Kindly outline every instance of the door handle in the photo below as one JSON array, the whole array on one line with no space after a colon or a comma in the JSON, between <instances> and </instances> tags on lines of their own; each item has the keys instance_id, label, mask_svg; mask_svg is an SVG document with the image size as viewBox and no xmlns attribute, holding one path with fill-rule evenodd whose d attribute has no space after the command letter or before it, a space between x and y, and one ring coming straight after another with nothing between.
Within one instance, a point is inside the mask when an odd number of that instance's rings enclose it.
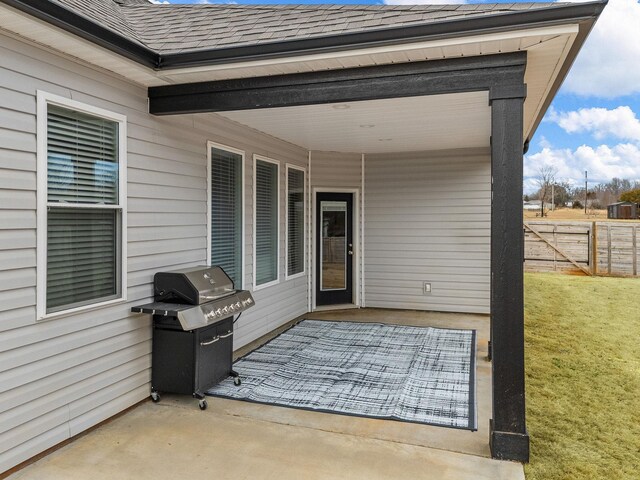
<instances>
[{"instance_id":1,"label":"door handle","mask_svg":"<svg viewBox=\"0 0 640 480\"><path fill-rule=\"evenodd\" d=\"M349 255L353 255L353 251L351 250L349 250L348 253Z\"/></svg>"}]
</instances>

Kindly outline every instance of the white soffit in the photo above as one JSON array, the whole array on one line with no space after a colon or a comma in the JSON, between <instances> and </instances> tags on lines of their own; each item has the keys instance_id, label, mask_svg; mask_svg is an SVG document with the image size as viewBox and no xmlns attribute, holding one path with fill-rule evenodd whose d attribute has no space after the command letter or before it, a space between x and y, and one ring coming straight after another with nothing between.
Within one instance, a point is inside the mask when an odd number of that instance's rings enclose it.
<instances>
[{"instance_id":1,"label":"white soffit","mask_svg":"<svg viewBox=\"0 0 640 480\"><path fill-rule=\"evenodd\" d=\"M527 50L527 68L525 74L525 82L527 86L527 97L524 104L524 138L529 138L535 121L545 101L549 94L553 84L558 75L575 40L576 34L571 35L561 35L550 39L543 44L533 46Z\"/></svg>"},{"instance_id":2,"label":"white soffit","mask_svg":"<svg viewBox=\"0 0 640 480\"><path fill-rule=\"evenodd\" d=\"M311 150L365 153L379 153L452 149L457 148L485 147L489 146L490 126L490 111L487 92L466 92L466 93L399 98L356 102L224 112L218 114L234 121Z\"/></svg>"}]
</instances>

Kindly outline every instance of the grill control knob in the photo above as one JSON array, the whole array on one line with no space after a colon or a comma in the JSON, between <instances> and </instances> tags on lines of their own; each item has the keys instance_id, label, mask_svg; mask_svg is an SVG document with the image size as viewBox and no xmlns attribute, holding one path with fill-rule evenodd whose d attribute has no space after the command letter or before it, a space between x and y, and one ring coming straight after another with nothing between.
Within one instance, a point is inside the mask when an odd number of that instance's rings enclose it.
<instances>
[{"instance_id":1,"label":"grill control knob","mask_svg":"<svg viewBox=\"0 0 640 480\"><path fill-rule=\"evenodd\" d=\"M226 314L226 312L227 314L229 310L227 306L225 306L222 310L222 312Z\"/></svg>"},{"instance_id":2,"label":"grill control knob","mask_svg":"<svg viewBox=\"0 0 640 480\"><path fill-rule=\"evenodd\" d=\"M222 312L221 308L219 308L215 311L215 315L219 315L217 316L221 315Z\"/></svg>"},{"instance_id":3,"label":"grill control knob","mask_svg":"<svg viewBox=\"0 0 640 480\"><path fill-rule=\"evenodd\" d=\"M233 304L229 306L229 309L232 313L235 309L235 306Z\"/></svg>"},{"instance_id":4,"label":"grill control knob","mask_svg":"<svg viewBox=\"0 0 640 480\"><path fill-rule=\"evenodd\" d=\"M239 302L236 302L235 306L238 308L241 308L242 306L243 305Z\"/></svg>"}]
</instances>

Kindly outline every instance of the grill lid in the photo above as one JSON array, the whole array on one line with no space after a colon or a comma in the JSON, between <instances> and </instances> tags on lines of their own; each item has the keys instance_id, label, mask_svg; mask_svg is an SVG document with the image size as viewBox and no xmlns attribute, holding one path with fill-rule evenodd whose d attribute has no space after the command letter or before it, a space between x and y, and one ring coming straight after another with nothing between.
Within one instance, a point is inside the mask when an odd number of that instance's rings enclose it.
<instances>
[{"instance_id":1,"label":"grill lid","mask_svg":"<svg viewBox=\"0 0 640 480\"><path fill-rule=\"evenodd\" d=\"M199 266L167 272L157 272L154 277L154 298L156 302L163 302L186 303L192 305L198 305L227 296L235 292L233 282L219 266Z\"/></svg>"}]
</instances>

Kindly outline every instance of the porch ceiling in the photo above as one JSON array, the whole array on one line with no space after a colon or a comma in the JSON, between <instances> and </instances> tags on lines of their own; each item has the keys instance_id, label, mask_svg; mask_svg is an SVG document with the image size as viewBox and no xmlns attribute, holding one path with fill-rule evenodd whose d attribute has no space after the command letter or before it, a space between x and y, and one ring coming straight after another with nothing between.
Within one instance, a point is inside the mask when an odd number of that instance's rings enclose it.
<instances>
[{"instance_id":1,"label":"porch ceiling","mask_svg":"<svg viewBox=\"0 0 640 480\"><path fill-rule=\"evenodd\" d=\"M452 149L457 148L488 147L491 128L488 92L484 91L342 103L224 112L218 114L229 119L310 150L365 153L380 153Z\"/></svg>"}]
</instances>

